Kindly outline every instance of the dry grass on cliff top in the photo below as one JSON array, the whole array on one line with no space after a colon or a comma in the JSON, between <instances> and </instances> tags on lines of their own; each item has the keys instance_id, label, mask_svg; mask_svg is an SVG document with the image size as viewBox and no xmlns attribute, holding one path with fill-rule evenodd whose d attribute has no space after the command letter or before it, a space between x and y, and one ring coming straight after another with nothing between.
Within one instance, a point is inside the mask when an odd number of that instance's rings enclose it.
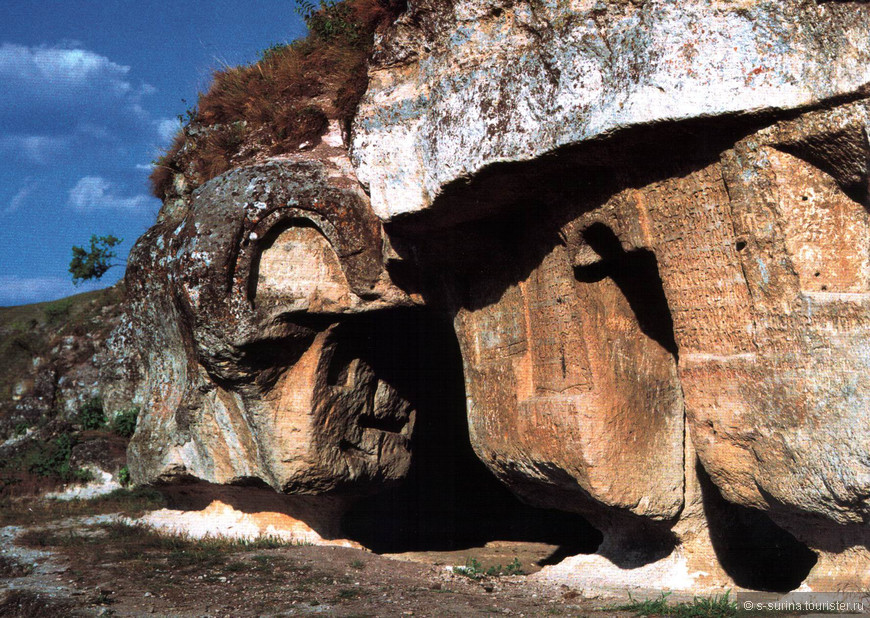
<instances>
[{"instance_id":1,"label":"dry grass on cliff top","mask_svg":"<svg viewBox=\"0 0 870 618\"><path fill-rule=\"evenodd\" d=\"M319 9L301 0L296 0L309 28L307 36L288 45L277 45L264 50L259 61L249 66L228 67L215 71L209 91L200 94L197 108L188 112L188 123L176 136L170 149L156 161L150 178L153 195L163 200L171 191L175 174L184 173L198 185L245 161L261 156L287 153L298 149L301 144L316 142L325 131L331 118L347 127L367 86L367 64L376 30L395 19L405 8L403 0L345 0L341 2L321 4Z\"/></svg>"}]
</instances>

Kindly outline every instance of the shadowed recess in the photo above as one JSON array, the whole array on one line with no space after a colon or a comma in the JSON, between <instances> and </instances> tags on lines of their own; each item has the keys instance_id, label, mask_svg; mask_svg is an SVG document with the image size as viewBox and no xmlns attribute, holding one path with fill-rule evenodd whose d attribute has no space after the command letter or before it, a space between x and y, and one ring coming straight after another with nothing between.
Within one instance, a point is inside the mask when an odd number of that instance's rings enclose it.
<instances>
[{"instance_id":1,"label":"shadowed recess","mask_svg":"<svg viewBox=\"0 0 870 618\"><path fill-rule=\"evenodd\" d=\"M602 540L601 534L580 516L559 511L533 508L522 503L492 475L474 453L469 442L460 351L452 326L447 319L423 311L393 314L389 321L375 320L366 328L365 340L381 350L370 350L360 356L376 371L379 377L392 385L417 411L412 448L413 458L408 477L397 487L359 501L344 517L342 527L346 536L379 553L449 550L481 546L494 540L539 542L557 545L558 549L544 563L551 563L568 555L594 552Z\"/></svg>"},{"instance_id":2,"label":"shadowed recess","mask_svg":"<svg viewBox=\"0 0 870 618\"><path fill-rule=\"evenodd\" d=\"M701 487L704 509L714 550L721 566L737 585L748 589L783 593L796 589L807 576L817 561L817 556L788 532L778 526L763 512L726 501L698 460L696 466L698 478Z\"/></svg>"},{"instance_id":3,"label":"shadowed recess","mask_svg":"<svg viewBox=\"0 0 870 618\"><path fill-rule=\"evenodd\" d=\"M596 222L583 232L584 241L601 257L601 261L588 266L575 267L575 276L578 281L590 283L609 278L617 285L629 304L642 332L655 341L676 358L678 351L674 335L673 321L664 292L655 254L645 249L625 251L615 233L605 225Z\"/></svg>"}]
</instances>

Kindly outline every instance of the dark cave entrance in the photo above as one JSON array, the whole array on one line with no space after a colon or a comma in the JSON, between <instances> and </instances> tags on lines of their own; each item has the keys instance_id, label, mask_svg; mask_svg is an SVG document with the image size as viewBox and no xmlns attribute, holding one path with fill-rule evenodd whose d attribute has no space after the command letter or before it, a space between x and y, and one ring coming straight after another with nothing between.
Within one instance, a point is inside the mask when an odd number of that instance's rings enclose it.
<instances>
[{"instance_id":1,"label":"dark cave entrance","mask_svg":"<svg viewBox=\"0 0 870 618\"><path fill-rule=\"evenodd\" d=\"M736 584L747 589L783 593L796 589L807 576L817 561L817 556L805 545L788 532L775 524L764 512L735 504L725 500L698 460L696 468L702 493L703 505L709 528L712 544L720 565Z\"/></svg>"},{"instance_id":2,"label":"dark cave entrance","mask_svg":"<svg viewBox=\"0 0 870 618\"><path fill-rule=\"evenodd\" d=\"M342 527L344 534L378 553L398 553L414 551L450 551L482 546L491 541L516 541L554 545L558 548L540 564L550 564L570 555L595 552L602 539L601 534L579 515L560 511L534 508L519 501L485 466L474 454L469 440L461 354L450 319L425 310L415 310L367 316L343 335L343 342L350 333L353 344L380 377L392 385L417 411L412 447L412 464L406 479L391 489L359 500L343 518ZM347 358L335 357L338 364L344 364Z\"/></svg>"}]
</instances>

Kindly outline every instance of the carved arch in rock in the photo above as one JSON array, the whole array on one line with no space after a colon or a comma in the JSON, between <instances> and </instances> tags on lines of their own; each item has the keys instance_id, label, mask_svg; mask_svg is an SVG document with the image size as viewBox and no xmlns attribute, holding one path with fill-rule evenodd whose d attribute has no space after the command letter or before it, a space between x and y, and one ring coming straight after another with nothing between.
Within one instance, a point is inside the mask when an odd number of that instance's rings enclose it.
<instances>
[{"instance_id":1,"label":"carved arch in rock","mask_svg":"<svg viewBox=\"0 0 870 618\"><path fill-rule=\"evenodd\" d=\"M350 287L332 241L311 219L294 219L285 219L271 228L263 238L258 240L258 249L252 261L248 281L248 300L256 307L278 304L286 306L292 310L332 313L348 309L350 305Z\"/></svg>"},{"instance_id":2,"label":"carved arch in rock","mask_svg":"<svg viewBox=\"0 0 870 618\"><path fill-rule=\"evenodd\" d=\"M269 282L269 277L281 276L279 262L282 251L288 259L298 258L303 259L306 251L315 257L316 263L296 264L296 269L287 273L287 277L301 277L302 281L319 273L337 285L345 284L351 293L361 298L370 297L383 270L382 250L383 242L380 224L371 213L347 204L340 205L315 201L310 208L282 207L273 210L258 220L250 230L244 232L235 269L234 279L238 294L254 306L261 283L275 292L275 281ZM266 273L262 273L263 255L271 253L266 262L268 267ZM324 307L326 313L343 310L347 307ZM266 281L260 282L260 276L266 274Z\"/></svg>"}]
</instances>

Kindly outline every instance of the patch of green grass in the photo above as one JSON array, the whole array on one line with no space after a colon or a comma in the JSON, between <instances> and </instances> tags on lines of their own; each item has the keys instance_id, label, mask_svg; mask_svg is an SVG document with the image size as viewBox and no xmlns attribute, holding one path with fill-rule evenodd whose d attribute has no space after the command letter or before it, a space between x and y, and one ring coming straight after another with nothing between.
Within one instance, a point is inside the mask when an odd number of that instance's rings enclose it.
<instances>
[{"instance_id":1,"label":"patch of green grass","mask_svg":"<svg viewBox=\"0 0 870 618\"><path fill-rule=\"evenodd\" d=\"M126 438L130 439L135 431L140 410L140 406L133 406L116 412L112 420L111 428L114 433Z\"/></svg>"},{"instance_id":2,"label":"patch of green grass","mask_svg":"<svg viewBox=\"0 0 870 618\"><path fill-rule=\"evenodd\" d=\"M696 597L690 602L685 602L670 604L668 599L670 592L662 593L659 598L640 601L631 600L629 604L620 606L614 609L635 612L637 616L675 616L679 618L729 618L738 615L738 606L730 597L730 592L710 597Z\"/></svg>"},{"instance_id":3,"label":"patch of green grass","mask_svg":"<svg viewBox=\"0 0 870 618\"><path fill-rule=\"evenodd\" d=\"M473 558L467 559L464 566L454 566L452 570L456 573L475 580L479 580L485 577L494 577L516 575L524 575L525 573L517 557L505 568L501 564L495 565L485 569L479 561Z\"/></svg>"},{"instance_id":4,"label":"patch of green grass","mask_svg":"<svg viewBox=\"0 0 870 618\"><path fill-rule=\"evenodd\" d=\"M100 429L106 425L106 419L103 407L102 402L99 398L94 397L85 402L79 409L77 417L78 422L84 430L93 430Z\"/></svg>"},{"instance_id":5,"label":"patch of green grass","mask_svg":"<svg viewBox=\"0 0 870 618\"><path fill-rule=\"evenodd\" d=\"M155 510L166 506L165 498L156 490L144 487L132 489L119 489L107 494L88 500L71 500L67 501L53 500L35 501L31 500L7 499L0 501L0 525L29 524L46 522L76 516L87 516L119 512L135 516L147 510Z\"/></svg>"},{"instance_id":6,"label":"patch of green grass","mask_svg":"<svg viewBox=\"0 0 870 618\"><path fill-rule=\"evenodd\" d=\"M453 566L453 572L475 580L481 579L485 576L485 572L480 562L474 558L466 559L465 566Z\"/></svg>"},{"instance_id":7,"label":"patch of green grass","mask_svg":"<svg viewBox=\"0 0 870 618\"><path fill-rule=\"evenodd\" d=\"M118 476L118 480L120 484L124 487L129 486L132 481L131 474L128 466L124 465L119 469Z\"/></svg>"},{"instance_id":8,"label":"patch of green grass","mask_svg":"<svg viewBox=\"0 0 870 618\"><path fill-rule=\"evenodd\" d=\"M69 317L70 311L73 305L73 297L68 297L55 301L49 302L43 306L43 311L49 324L54 325L64 321Z\"/></svg>"},{"instance_id":9,"label":"patch of green grass","mask_svg":"<svg viewBox=\"0 0 870 618\"><path fill-rule=\"evenodd\" d=\"M524 575L525 573L519 560L515 557L511 563L506 567L502 567L502 565L496 565L487 569L486 574L488 576L501 576Z\"/></svg>"},{"instance_id":10,"label":"patch of green grass","mask_svg":"<svg viewBox=\"0 0 870 618\"><path fill-rule=\"evenodd\" d=\"M27 470L42 477L51 477L66 481L91 481L93 477L90 472L71 466L70 458L75 441L75 437L69 433L62 433L49 443L34 443L32 447L25 452L22 457L22 467Z\"/></svg>"}]
</instances>

